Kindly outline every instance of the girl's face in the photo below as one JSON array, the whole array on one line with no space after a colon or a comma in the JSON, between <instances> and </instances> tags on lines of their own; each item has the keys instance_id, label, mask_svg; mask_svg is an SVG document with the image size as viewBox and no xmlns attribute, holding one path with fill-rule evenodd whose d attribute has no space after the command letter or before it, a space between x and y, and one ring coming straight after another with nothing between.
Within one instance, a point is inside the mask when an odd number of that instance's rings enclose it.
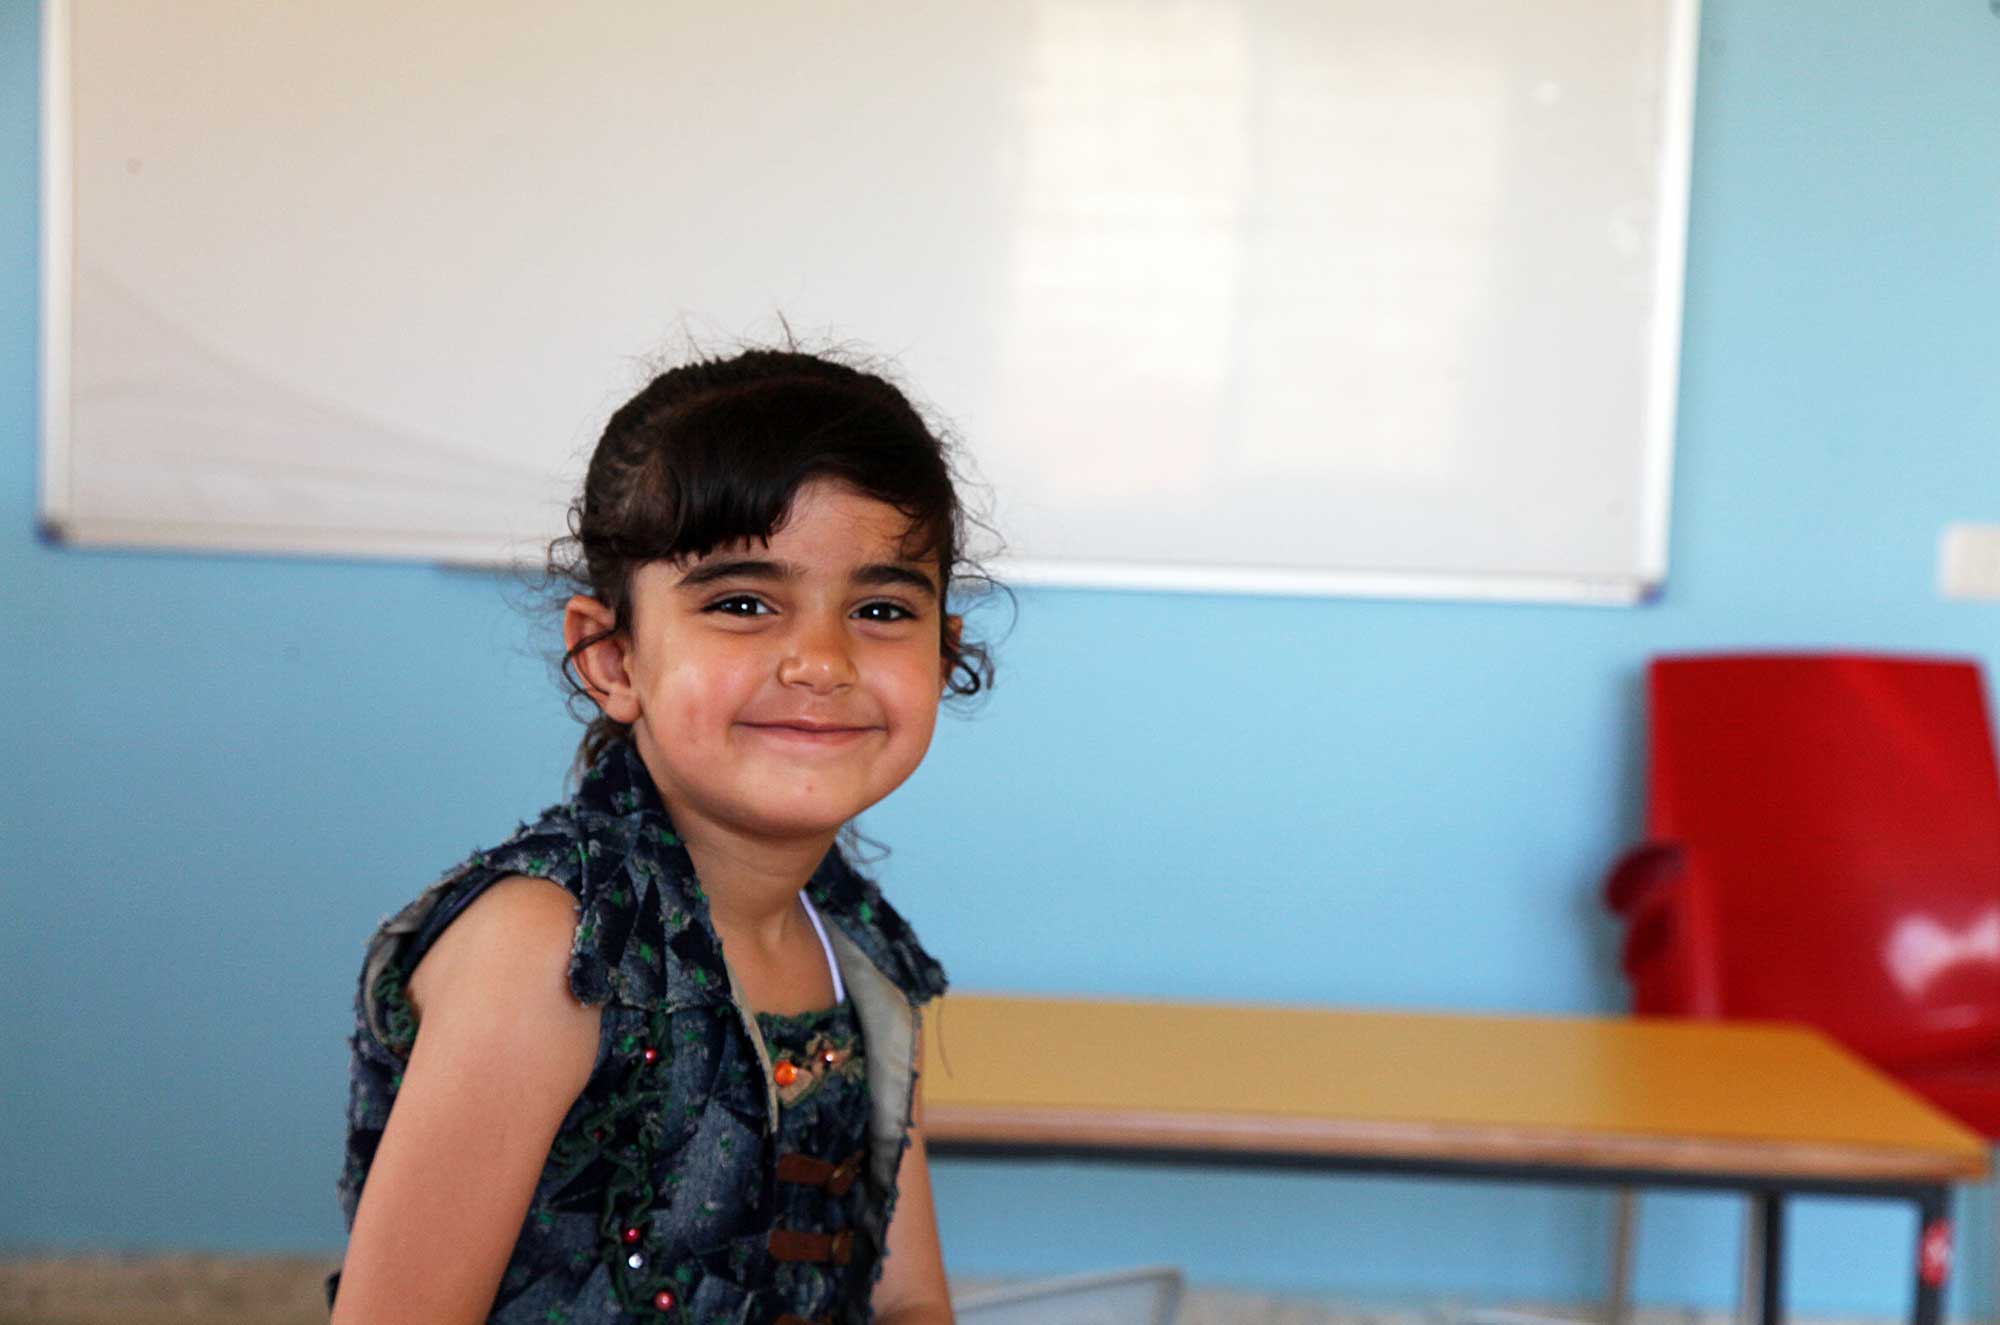
<instances>
[{"instance_id":1,"label":"girl's face","mask_svg":"<svg viewBox=\"0 0 2000 1325\"><path fill-rule=\"evenodd\" d=\"M684 833L708 829L770 840L826 835L887 795L915 770L929 747L947 675L940 633L959 624L942 620L941 575L935 556L912 562L903 553L909 521L897 510L834 481L803 484L782 527L768 541L722 547L697 560L647 563L633 576L629 629L578 660L609 716L632 725L637 746L676 824ZM571 600L569 629L578 629L577 615L603 606L588 598Z\"/></svg>"}]
</instances>

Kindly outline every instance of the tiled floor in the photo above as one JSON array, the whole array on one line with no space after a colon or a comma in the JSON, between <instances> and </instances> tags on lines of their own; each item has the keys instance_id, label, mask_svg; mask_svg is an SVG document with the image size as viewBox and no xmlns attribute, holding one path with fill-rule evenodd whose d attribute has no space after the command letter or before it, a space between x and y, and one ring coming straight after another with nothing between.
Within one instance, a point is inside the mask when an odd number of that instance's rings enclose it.
<instances>
[{"instance_id":1,"label":"tiled floor","mask_svg":"<svg viewBox=\"0 0 2000 1325\"><path fill-rule=\"evenodd\" d=\"M0 1325L324 1325L326 1318L322 1283L331 1263L317 1258L122 1257L105 1255L41 1259L0 1259ZM1482 1314L1457 1307L1369 1309L1198 1288L1186 1298L1179 1325L1476 1325ZM1691 1316L1645 1313L1639 1325L1695 1325ZM1527 1318L1517 1318L1504 1325L1527 1325Z\"/></svg>"},{"instance_id":2,"label":"tiled floor","mask_svg":"<svg viewBox=\"0 0 2000 1325\"><path fill-rule=\"evenodd\" d=\"M84 1256L55 1259L0 1259L0 1325L223 1325L326 1325L323 1280L331 1265L319 1258L257 1258Z\"/></svg>"}]
</instances>

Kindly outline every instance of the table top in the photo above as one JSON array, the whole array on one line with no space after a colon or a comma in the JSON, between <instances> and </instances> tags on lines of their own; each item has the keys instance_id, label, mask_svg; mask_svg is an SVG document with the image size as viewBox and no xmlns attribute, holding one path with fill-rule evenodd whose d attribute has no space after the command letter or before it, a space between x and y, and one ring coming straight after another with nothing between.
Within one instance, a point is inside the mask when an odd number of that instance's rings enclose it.
<instances>
[{"instance_id":1,"label":"table top","mask_svg":"<svg viewBox=\"0 0 2000 1325\"><path fill-rule=\"evenodd\" d=\"M1658 1019L1475 1015L953 994L925 1015L925 1132L932 1142L1376 1159L1885 1183L1976 1180L1988 1169L1985 1142L1817 1031L1788 1025Z\"/></svg>"}]
</instances>

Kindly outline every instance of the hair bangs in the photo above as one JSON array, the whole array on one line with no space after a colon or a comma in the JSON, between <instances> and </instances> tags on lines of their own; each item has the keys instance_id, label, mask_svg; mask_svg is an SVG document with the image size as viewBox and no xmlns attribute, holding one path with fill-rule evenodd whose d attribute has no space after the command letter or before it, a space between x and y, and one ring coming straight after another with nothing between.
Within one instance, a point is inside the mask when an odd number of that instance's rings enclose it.
<instances>
[{"instance_id":1,"label":"hair bangs","mask_svg":"<svg viewBox=\"0 0 2000 1325\"><path fill-rule=\"evenodd\" d=\"M911 561L937 560L941 581L950 574L957 502L948 469L925 431L912 437L909 418L839 384L797 378L724 393L689 404L674 421L677 444L674 461L661 476L665 487L654 507L662 520L647 539L653 557L677 561L698 559L724 546L769 540L784 524L801 488L814 481L833 481L898 510L910 523L900 553Z\"/></svg>"}]
</instances>

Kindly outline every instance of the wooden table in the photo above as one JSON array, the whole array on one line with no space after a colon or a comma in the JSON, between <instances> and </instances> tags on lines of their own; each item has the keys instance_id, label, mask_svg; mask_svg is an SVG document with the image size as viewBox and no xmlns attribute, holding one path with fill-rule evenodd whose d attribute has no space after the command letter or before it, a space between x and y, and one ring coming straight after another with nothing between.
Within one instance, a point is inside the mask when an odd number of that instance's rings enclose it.
<instances>
[{"instance_id":1,"label":"wooden table","mask_svg":"<svg viewBox=\"0 0 2000 1325\"><path fill-rule=\"evenodd\" d=\"M936 1155L1040 1156L1320 1168L1553 1183L1727 1189L1750 1195L1759 1231L1753 1243L1765 1325L1780 1320L1785 1197L1836 1193L1912 1202L1920 1213L1914 1321L1936 1325L1950 1260L1949 1185L1986 1175L1986 1143L1817 1032L1792 1026L1664 1020L1490 1016L955 995L926 1016L925 1133Z\"/></svg>"}]
</instances>

